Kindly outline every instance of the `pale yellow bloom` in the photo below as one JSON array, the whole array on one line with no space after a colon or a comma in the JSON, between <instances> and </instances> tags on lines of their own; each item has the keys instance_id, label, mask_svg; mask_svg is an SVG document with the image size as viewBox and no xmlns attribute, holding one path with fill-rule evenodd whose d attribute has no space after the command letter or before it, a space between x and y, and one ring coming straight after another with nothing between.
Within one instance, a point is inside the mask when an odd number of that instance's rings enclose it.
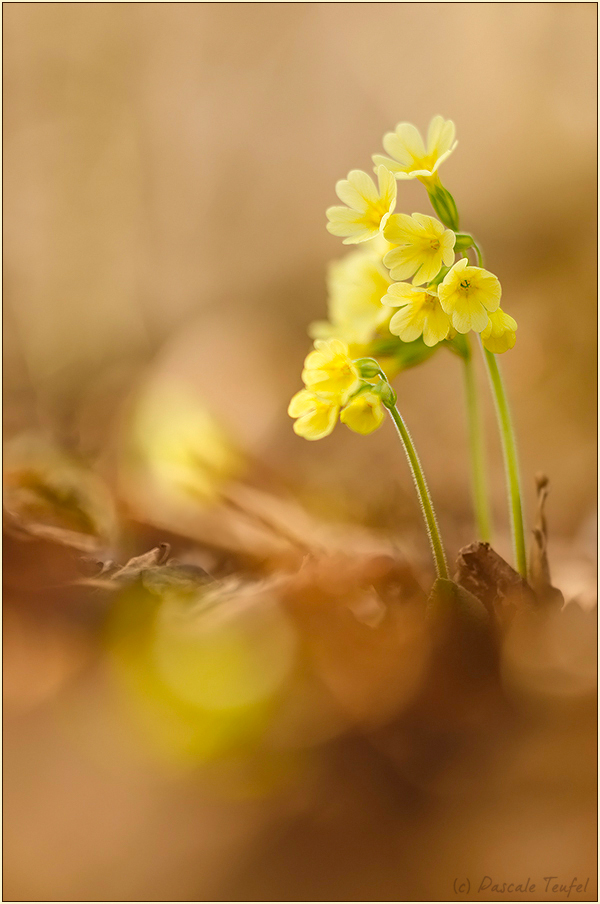
<instances>
[{"instance_id":1,"label":"pale yellow bloom","mask_svg":"<svg viewBox=\"0 0 600 904\"><path fill-rule=\"evenodd\" d=\"M443 265L449 267L454 263L454 248L456 237L453 231L445 228L440 221L430 216L415 213L411 216L404 214L394 214L388 220L383 232L386 240L397 246L385 254L383 261L394 280L404 280L414 275L413 282L416 286L430 282L438 273Z\"/></svg>"},{"instance_id":2,"label":"pale yellow bloom","mask_svg":"<svg viewBox=\"0 0 600 904\"><path fill-rule=\"evenodd\" d=\"M489 314L489 320L488 324L481 334L481 336L484 347L494 354L501 354L514 347L516 340L515 332L517 328L517 322L500 308Z\"/></svg>"},{"instance_id":3,"label":"pale yellow bloom","mask_svg":"<svg viewBox=\"0 0 600 904\"><path fill-rule=\"evenodd\" d=\"M344 400L361 385L358 371L349 355L349 349L347 344L341 340L334 338L332 339L315 341L315 349L309 353L305 360L302 375L303 381L308 388L318 393L332 393Z\"/></svg>"},{"instance_id":4,"label":"pale yellow bloom","mask_svg":"<svg viewBox=\"0 0 600 904\"><path fill-rule=\"evenodd\" d=\"M379 166L377 170L379 189L375 185L373 179L361 170L354 170L349 173L347 180L341 180L336 185L336 193L346 207L330 207L326 212L329 222L326 228L335 236L344 237L344 244L355 244L370 240L379 234L396 205L396 182L392 173L383 166Z\"/></svg>"},{"instance_id":5,"label":"pale yellow bloom","mask_svg":"<svg viewBox=\"0 0 600 904\"><path fill-rule=\"evenodd\" d=\"M294 395L289 404L288 413L292 418L297 418L293 426L294 431L300 436L308 440L317 440L323 438L332 432L336 424L340 406L338 397L333 394L319 394L307 389L303 389Z\"/></svg>"},{"instance_id":6,"label":"pale yellow bloom","mask_svg":"<svg viewBox=\"0 0 600 904\"><path fill-rule=\"evenodd\" d=\"M466 258L462 258L452 268L438 287L438 294L442 308L450 317L454 328L460 333L466 333L470 330L480 332L488 326L488 313L498 310L501 296L501 285L496 276L482 268L470 266Z\"/></svg>"},{"instance_id":7,"label":"pale yellow bloom","mask_svg":"<svg viewBox=\"0 0 600 904\"><path fill-rule=\"evenodd\" d=\"M398 124L394 132L387 133L383 140L384 147L390 157L374 154L373 159L376 166L384 165L399 179L411 179L415 178L426 179L433 177L441 164L452 152L456 147L454 123L450 120L445 121L442 116L436 116L431 121L428 132L427 148L425 148L421 135L414 125L407 123Z\"/></svg>"},{"instance_id":8,"label":"pale yellow bloom","mask_svg":"<svg viewBox=\"0 0 600 904\"><path fill-rule=\"evenodd\" d=\"M362 348L372 341L378 329L384 327L389 320L390 312L381 306L381 299L386 292L391 282L387 271L376 256L368 253L366 247L351 252L343 258L330 264L327 276L329 321L319 321L310 325L309 332L312 338L321 339L336 337L345 340L358 358Z\"/></svg>"},{"instance_id":9,"label":"pale yellow bloom","mask_svg":"<svg viewBox=\"0 0 600 904\"><path fill-rule=\"evenodd\" d=\"M431 347L447 338L451 329L450 319L440 305L435 287L419 288L406 283L396 283L389 287L387 295L382 299L383 305L401 308L391 319L389 326L390 332L398 336L403 342L412 342L422 335L425 345Z\"/></svg>"},{"instance_id":10,"label":"pale yellow bloom","mask_svg":"<svg viewBox=\"0 0 600 904\"><path fill-rule=\"evenodd\" d=\"M364 435L370 434L380 426L384 418L384 409L379 395L373 391L367 390L353 397L350 401L341 411L340 420L355 432Z\"/></svg>"}]
</instances>

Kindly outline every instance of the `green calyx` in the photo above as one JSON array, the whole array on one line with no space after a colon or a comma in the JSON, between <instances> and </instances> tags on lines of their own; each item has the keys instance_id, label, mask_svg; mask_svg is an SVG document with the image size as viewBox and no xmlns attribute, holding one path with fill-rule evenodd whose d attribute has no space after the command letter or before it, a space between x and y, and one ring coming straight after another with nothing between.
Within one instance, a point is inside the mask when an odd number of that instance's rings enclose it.
<instances>
[{"instance_id":1,"label":"green calyx","mask_svg":"<svg viewBox=\"0 0 600 904\"><path fill-rule=\"evenodd\" d=\"M447 227L457 233L459 226L459 218L456 204L453 197L448 190L443 187L441 183L432 187L428 192L431 203L441 222Z\"/></svg>"},{"instance_id":2,"label":"green calyx","mask_svg":"<svg viewBox=\"0 0 600 904\"><path fill-rule=\"evenodd\" d=\"M382 374L380 364L373 358L366 357L353 361L358 370L361 377L368 380Z\"/></svg>"}]
</instances>

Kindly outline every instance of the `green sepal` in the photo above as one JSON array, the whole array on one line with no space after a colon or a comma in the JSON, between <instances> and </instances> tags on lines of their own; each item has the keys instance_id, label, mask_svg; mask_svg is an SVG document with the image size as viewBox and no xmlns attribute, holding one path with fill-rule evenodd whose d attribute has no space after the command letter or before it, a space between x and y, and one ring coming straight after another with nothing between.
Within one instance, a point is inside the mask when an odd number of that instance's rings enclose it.
<instances>
[{"instance_id":1,"label":"green sepal","mask_svg":"<svg viewBox=\"0 0 600 904\"><path fill-rule=\"evenodd\" d=\"M365 379L370 379L378 376L381 372L381 368L378 362L374 358L368 357L358 359L353 362L359 371L361 377Z\"/></svg>"},{"instance_id":2,"label":"green sepal","mask_svg":"<svg viewBox=\"0 0 600 904\"><path fill-rule=\"evenodd\" d=\"M429 286L436 286L440 284L451 269L450 267L442 266L442 267L436 276L430 281Z\"/></svg>"},{"instance_id":3,"label":"green sepal","mask_svg":"<svg viewBox=\"0 0 600 904\"><path fill-rule=\"evenodd\" d=\"M433 189L428 192L431 204L443 224L455 232L457 232L459 227L459 218L456 204L453 197L448 190L440 184L432 188Z\"/></svg>"},{"instance_id":4,"label":"green sepal","mask_svg":"<svg viewBox=\"0 0 600 904\"><path fill-rule=\"evenodd\" d=\"M466 250L474 246L474 238L469 234L461 233L456 234L456 239L454 249L456 253L461 252Z\"/></svg>"},{"instance_id":5,"label":"green sepal","mask_svg":"<svg viewBox=\"0 0 600 904\"><path fill-rule=\"evenodd\" d=\"M380 396L382 404L387 408L391 408L396 404L397 396L393 388L386 380L379 383L372 387L373 391Z\"/></svg>"}]
</instances>

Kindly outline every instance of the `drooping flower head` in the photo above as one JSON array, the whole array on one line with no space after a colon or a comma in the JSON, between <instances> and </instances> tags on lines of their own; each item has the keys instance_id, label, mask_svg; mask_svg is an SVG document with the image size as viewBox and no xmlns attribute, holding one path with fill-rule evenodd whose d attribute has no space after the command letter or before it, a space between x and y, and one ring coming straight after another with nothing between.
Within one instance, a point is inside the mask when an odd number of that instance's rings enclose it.
<instances>
[{"instance_id":1,"label":"drooping flower head","mask_svg":"<svg viewBox=\"0 0 600 904\"><path fill-rule=\"evenodd\" d=\"M400 308L391 319L389 326L390 332L397 336L404 342L412 342L422 335L425 345L431 347L447 338L451 330L450 318L443 310L438 299L436 286L421 288L405 283L394 283L382 299L384 305Z\"/></svg>"},{"instance_id":2,"label":"drooping flower head","mask_svg":"<svg viewBox=\"0 0 600 904\"><path fill-rule=\"evenodd\" d=\"M482 332L481 336L484 347L489 351L495 354L501 354L514 347L516 340L516 335L517 323L514 318L507 314L499 307L496 311L489 314L489 320L488 324Z\"/></svg>"},{"instance_id":3,"label":"drooping flower head","mask_svg":"<svg viewBox=\"0 0 600 904\"><path fill-rule=\"evenodd\" d=\"M315 350L311 351L305 359L302 377L306 387L318 393L332 393L340 397L343 402L360 386L360 378L358 370L349 355L348 345L340 339L332 339L315 341Z\"/></svg>"},{"instance_id":4,"label":"drooping flower head","mask_svg":"<svg viewBox=\"0 0 600 904\"><path fill-rule=\"evenodd\" d=\"M414 275L413 282L416 286L428 283L435 278L443 265L449 267L454 263L454 248L456 237L453 231L445 228L438 219L415 212L412 216L405 214L395 214L388 219L384 229L384 237L391 243L397 246L386 253L383 260L393 279L404 280Z\"/></svg>"},{"instance_id":5,"label":"drooping flower head","mask_svg":"<svg viewBox=\"0 0 600 904\"><path fill-rule=\"evenodd\" d=\"M386 157L378 154L372 156L376 166L383 165L395 175L396 179L407 179L420 178L426 180L434 176L442 162L449 156L456 147L454 123L450 120L445 120L440 116L434 116L429 126L426 149L419 132L414 125L407 123L398 124L394 132L387 133L383 139L383 145L390 157Z\"/></svg>"},{"instance_id":6,"label":"drooping flower head","mask_svg":"<svg viewBox=\"0 0 600 904\"><path fill-rule=\"evenodd\" d=\"M450 316L453 327L460 333L466 333L472 330L480 333L488 326L489 312L495 312L499 306L501 295L501 285L496 276L483 268L470 266L466 258L462 258L452 267L438 287L439 300L444 311Z\"/></svg>"},{"instance_id":7,"label":"drooping flower head","mask_svg":"<svg viewBox=\"0 0 600 904\"><path fill-rule=\"evenodd\" d=\"M355 432L364 435L368 435L378 428L384 419L384 410L380 394L367 389L355 395L341 411L340 420Z\"/></svg>"},{"instance_id":8,"label":"drooping flower head","mask_svg":"<svg viewBox=\"0 0 600 904\"><path fill-rule=\"evenodd\" d=\"M377 236L395 207L397 190L395 178L385 166L379 166L377 172L379 187L377 188L372 178L362 170L351 170L346 180L340 180L336 185L336 193L346 207L334 206L325 211L329 221L327 225L328 231L335 236L344 237L344 244L355 244L367 241Z\"/></svg>"},{"instance_id":9,"label":"drooping flower head","mask_svg":"<svg viewBox=\"0 0 600 904\"><path fill-rule=\"evenodd\" d=\"M318 393L304 388L293 396L288 407L288 413L291 417L296 418L293 428L296 434L308 440L317 440L323 438L332 432L336 423L340 407L338 398L334 394Z\"/></svg>"}]
</instances>

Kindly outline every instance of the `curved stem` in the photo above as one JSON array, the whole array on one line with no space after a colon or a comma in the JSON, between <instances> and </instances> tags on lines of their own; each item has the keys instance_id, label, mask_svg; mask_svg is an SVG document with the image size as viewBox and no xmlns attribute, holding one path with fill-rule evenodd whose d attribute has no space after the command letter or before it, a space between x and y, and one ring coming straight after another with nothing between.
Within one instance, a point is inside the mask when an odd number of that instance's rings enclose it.
<instances>
[{"instance_id":1,"label":"curved stem","mask_svg":"<svg viewBox=\"0 0 600 904\"><path fill-rule=\"evenodd\" d=\"M478 244L474 241L473 242L472 246L475 250L477 255L478 265L481 269L483 266L483 255L481 249Z\"/></svg>"},{"instance_id":2,"label":"curved stem","mask_svg":"<svg viewBox=\"0 0 600 904\"><path fill-rule=\"evenodd\" d=\"M448 572L444 550L431 499L420 462L411 438L402 417L395 404L387 404L386 406L395 424L405 449L421 505L434 558L438 578L448 579Z\"/></svg>"},{"instance_id":3,"label":"curved stem","mask_svg":"<svg viewBox=\"0 0 600 904\"><path fill-rule=\"evenodd\" d=\"M485 451L483 427L479 402L476 376L470 341L467 334L465 338L467 345L468 353L464 359L464 373L472 479L472 492L479 541L487 542L491 541L492 527L492 522L488 495L485 462Z\"/></svg>"},{"instance_id":4,"label":"curved stem","mask_svg":"<svg viewBox=\"0 0 600 904\"><path fill-rule=\"evenodd\" d=\"M482 346L495 404L502 444L509 494L509 503L513 544L516 567L520 574L525 578L527 577L527 566L519 473L515 438L512 426L506 393L495 355Z\"/></svg>"}]
</instances>

